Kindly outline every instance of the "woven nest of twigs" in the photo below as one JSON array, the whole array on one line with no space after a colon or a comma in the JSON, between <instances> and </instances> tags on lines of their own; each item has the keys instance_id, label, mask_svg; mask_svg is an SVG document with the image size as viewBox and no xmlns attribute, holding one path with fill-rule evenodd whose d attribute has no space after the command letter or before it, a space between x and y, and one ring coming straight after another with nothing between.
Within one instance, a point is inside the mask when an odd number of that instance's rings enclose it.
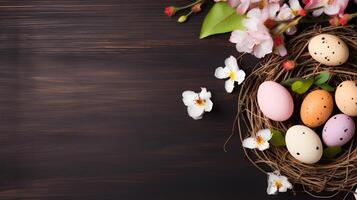
<instances>
[{"instance_id":1,"label":"woven nest of twigs","mask_svg":"<svg viewBox=\"0 0 357 200\"><path fill-rule=\"evenodd\" d=\"M288 121L280 122L273 121L265 117L259 108L257 100L257 93L260 83L270 80L280 83L288 79L296 77L303 78L318 74L323 71L329 71L332 76L328 83L335 88L341 82L345 80L357 80L357 40L356 25L344 27L314 27L303 32L289 41L287 47L289 54L289 59L295 60L298 63L307 63L288 72L282 70L281 64L286 59L276 55L272 55L263 60L262 64L256 67L253 71L246 79L241 88L238 101L238 111L236 123L236 127L239 133L241 141L245 138L254 136L259 129L268 128L278 129L285 133L290 126L301 124L299 110L295 109L293 116ZM278 170L292 182L295 186L302 185L301 189L311 195L316 197L322 193L331 196L335 195L341 192L352 192L357 183L357 144L356 137L350 142L343 147L345 151L337 157L332 159L323 158L317 164L304 164L294 159L289 153L286 147L272 147L265 151L243 149L249 160L260 170L266 173ZM328 67L323 65L312 59L307 49L309 39L321 33L330 33L339 37L346 42L349 47L350 53L349 59L344 65L333 67ZM295 95L294 93L293 98L296 105L301 105L304 95ZM317 133L322 132L317 129ZM243 130L244 125L247 129Z\"/></svg>"}]
</instances>

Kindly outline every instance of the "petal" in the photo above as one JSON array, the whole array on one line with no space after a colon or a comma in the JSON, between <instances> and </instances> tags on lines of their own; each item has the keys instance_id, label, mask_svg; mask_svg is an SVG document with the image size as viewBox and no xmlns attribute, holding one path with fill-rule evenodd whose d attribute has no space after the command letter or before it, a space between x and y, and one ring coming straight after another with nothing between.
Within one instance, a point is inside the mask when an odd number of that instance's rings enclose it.
<instances>
[{"instance_id":1,"label":"petal","mask_svg":"<svg viewBox=\"0 0 357 200\"><path fill-rule=\"evenodd\" d=\"M240 0L228 0L228 2L229 6L233 8L237 7L240 3Z\"/></svg>"},{"instance_id":2,"label":"petal","mask_svg":"<svg viewBox=\"0 0 357 200\"><path fill-rule=\"evenodd\" d=\"M229 71L237 72L238 70L238 66L236 58L232 56L231 56L225 60L225 63L226 67L227 67L231 70Z\"/></svg>"},{"instance_id":3,"label":"petal","mask_svg":"<svg viewBox=\"0 0 357 200\"><path fill-rule=\"evenodd\" d=\"M207 99L205 103L204 110L206 112L210 112L212 110L213 106L213 102L209 99L208 100Z\"/></svg>"},{"instance_id":4,"label":"petal","mask_svg":"<svg viewBox=\"0 0 357 200\"><path fill-rule=\"evenodd\" d=\"M237 13L240 15L244 15L248 9L250 4L250 1L248 0L244 0L238 5L237 9Z\"/></svg>"},{"instance_id":5,"label":"petal","mask_svg":"<svg viewBox=\"0 0 357 200\"><path fill-rule=\"evenodd\" d=\"M242 22L243 25L247 30L252 31L257 31L259 23L260 23L259 19L253 18L247 18L249 19L244 19Z\"/></svg>"},{"instance_id":6,"label":"petal","mask_svg":"<svg viewBox=\"0 0 357 200\"><path fill-rule=\"evenodd\" d=\"M201 88L201 93L200 91L199 97L205 100L209 100L211 97L211 92L207 92L207 89L205 88Z\"/></svg>"},{"instance_id":7,"label":"petal","mask_svg":"<svg viewBox=\"0 0 357 200\"><path fill-rule=\"evenodd\" d=\"M234 87L234 81L229 79L229 81L228 79L225 83L225 90L229 93L231 93L233 91Z\"/></svg>"},{"instance_id":8,"label":"petal","mask_svg":"<svg viewBox=\"0 0 357 200\"><path fill-rule=\"evenodd\" d=\"M276 194L277 192L277 188L275 186L275 180L279 179L278 178L278 176L276 174L272 173L268 173L268 181L267 194L272 195Z\"/></svg>"},{"instance_id":9,"label":"petal","mask_svg":"<svg viewBox=\"0 0 357 200\"><path fill-rule=\"evenodd\" d=\"M292 26L290 27L286 30L286 34L289 35L294 35L297 31L297 27L296 26Z\"/></svg>"},{"instance_id":10,"label":"petal","mask_svg":"<svg viewBox=\"0 0 357 200\"><path fill-rule=\"evenodd\" d=\"M292 185L288 180L288 178L284 176L281 176L282 182L283 185L288 189L292 189L293 186Z\"/></svg>"},{"instance_id":11,"label":"petal","mask_svg":"<svg viewBox=\"0 0 357 200\"><path fill-rule=\"evenodd\" d=\"M292 10L296 10L294 11L302 9L298 0L289 0L289 4Z\"/></svg>"},{"instance_id":12,"label":"petal","mask_svg":"<svg viewBox=\"0 0 357 200\"><path fill-rule=\"evenodd\" d=\"M228 68L229 67L222 68L224 67L218 67L217 69L216 67L215 73L215 77L219 79L224 79L229 77L230 71Z\"/></svg>"},{"instance_id":13,"label":"petal","mask_svg":"<svg viewBox=\"0 0 357 200\"><path fill-rule=\"evenodd\" d=\"M322 8L314 11L313 12L313 16L317 17L321 15L323 13L324 9Z\"/></svg>"},{"instance_id":14,"label":"petal","mask_svg":"<svg viewBox=\"0 0 357 200\"><path fill-rule=\"evenodd\" d=\"M238 52L242 52L251 53L253 50L255 44L255 40L250 34L249 36L247 32L245 32L246 36L242 41L238 42L237 41L236 48Z\"/></svg>"},{"instance_id":15,"label":"petal","mask_svg":"<svg viewBox=\"0 0 357 200\"><path fill-rule=\"evenodd\" d=\"M230 38L230 42L233 43L240 43L245 40L245 39L248 35L247 31L237 30L236 30L232 32Z\"/></svg>"},{"instance_id":16,"label":"petal","mask_svg":"<svg viewBox=\"0 0 357 200\"><path fill-rule=\"evenodd\" d=\"M250 10L247 14L247 18L253 18L260 19L262 14L261 10L258 8L254 8Z\"/></svg>"},{"instance_id":17,"label":"petal","mask_svg":"<svg viewBox=\"0 0 357 200\"><path fill-rule=\"evenodd\" d=\"M335 0L333 4L326 6L324 10L324 13L331 16L339 14L340 8L341 7L337 4L336 0Z\"/></svg>"},{"instance_id":18,"label":"petal","mask_svg":"<svg viewBox=\"0 0 357 200\"><path fill-rule=\"evenodd\" d=\"M265 40L260 44L255 46L253 54L258 58L262 58L263 57L267 54L271 53L272 52L273 44L273 43L272 39L268 39L270 40Z\"/></svg>"},{"instance_id":19,"label":"petal","mask_svg":"<svg viewBox=\"0 0 357 200\"><path fill-rule=\"evenodd\" d=\"M263 144L259 145L258 144L258 149L261 151L263 151L267 149L269 149L270 146L268 142L264 142Z\"/></svg>"},{"instance_id":20,"label":"petal","mask_svg":"<svg viewBox=\"0 0 357 200\"><path fill-rule=\"evenodd\" d=\"M268 195L275 195L278 191L273 182L271 185L268 185L267 192Z\"/></svg>"},{"instance_id":21,"label":"petal","mask_svg":"<svg viewBox=\"0 0 357 200\"><path fill-rule=\"evenodd\" d=\"M183 99L182 99L184 104L187 106L195 105L193 104L195 103L194 100L196 100L198 98L198 94L192 91L184 91L182 94Z\"/></svg>"},{"instance_id":22,"label":"petal","mask_svg":"<svg viewBox=\"0 0 357 200\"><path fill-rule=\"evenodd\" d=\"M243 70L239 70L236 74L235 76L235 80L238 84L239 86L244 80L246 75L244 71Z\"/></svg>"},{"instance_id":23,"label":"petal","mask_svg":"<svg viewBox=\"0 0 357 200\"><path fill-rule=\"evenodd\" d=\"M280 7L279 3L272 3L268 5L269 17L270 19L274 19L275 18L277 13L280 9Z\"/></svg>"},{"instance_id":24,"label":"petal","mask_svg":"<svg viewBox=\"0 0 357 200\"><path fill-rule=\"evenodd\" d=\"M287 50L285 46L283 45L278 45L280 46L276 47L276 51L277 50L279 55L282 56L286 56L287 54Z\"/></svg>"},{"instance_id":25,"label":"petal","mask_svg":"<svg viewBox=\"0 0 357 200\"><path fill-rule=\"evenodd\" d=\"M197 106L195 105L191 105L193 106L188 106L187 109L189 116L196 120L199 119L201 119L204 112L204 108L202 107Z\"/></svg>"},{"instance_id":26,"label":"petal","mask_svg":"<svg viewBox=\"0 0 357 200\"><path fill-rule=\"evenodd\" d=\"M266 141L269 141L271 139L272 135L271 131L269 130L271 129L262 129L257 132L257 136L259 136L263 138L265 142Z\"/></svg>"},{"instance_id":27,"label":"petal","mask_svg":"<svg viewBox=\"0 0 357 200\"><path fill-rule=\"evenodd\" d=\"M293 16L292 11L290 7L286 4L284 4L280 9L280 10L277 16L277 20L282 21L289 20L294 18L294 14Z\"/></svg>"},{"instance_id":28,"label":"petal","mask_svg":"<svg viewBox=\"0 0 357 200\"><path fill-rule=\"evenodd\" d=\"M257 144L255 138L252 137L244 139L242 144L243 146L244 147L249 149L253 149L257 148Z\"/></svg>"}]
</instances>

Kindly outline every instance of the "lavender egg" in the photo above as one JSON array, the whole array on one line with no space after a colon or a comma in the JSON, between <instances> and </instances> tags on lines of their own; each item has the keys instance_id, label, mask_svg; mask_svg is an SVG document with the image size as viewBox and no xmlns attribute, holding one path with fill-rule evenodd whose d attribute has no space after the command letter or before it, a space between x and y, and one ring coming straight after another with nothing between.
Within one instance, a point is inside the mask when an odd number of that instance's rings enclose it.
<instances>
[{"instance_id":1,"label":"lavender egg","mask_svg":"<svg viewBox=\"0 0 357 200\"><path fill-rule=\"evenodd\" d=\"M355 124L352 118L344 114L338 114L333 116L326 122L326 123L323 129L323 131L322 135L324 143L328 146L341 146L345 144L349 141L350 141L353 136L355 132Z\"/></svg>"}]
</instances>

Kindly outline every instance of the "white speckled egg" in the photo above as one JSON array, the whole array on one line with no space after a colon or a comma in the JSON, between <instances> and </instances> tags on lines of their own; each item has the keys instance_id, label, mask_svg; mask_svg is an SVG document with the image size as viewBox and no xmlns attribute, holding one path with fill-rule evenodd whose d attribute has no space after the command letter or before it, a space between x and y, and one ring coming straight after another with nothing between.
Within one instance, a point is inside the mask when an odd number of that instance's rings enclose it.
<instances>
[{"instance_id":1,"label":"white speckled egg","mask_svg":"<svg viewBox=\"0 0 357 200\"><path fill-rule=\"evenodd\" d=\"M287 131L285 138L287 148L289 152L293 157L301 162L308 164L312 164L317 162L321 159L323 152L322 142L317 134L311 129L305 126L301 125L297 125L290 127Z\"/></svg>"},{"instance_id":2,"label":"white speckled egg","mask_svg":"<svg viewBox=\"0 0 357 200\"><path fill-rule=\"evenodd\" d=\"M294 109L294 105L292 97L288 90L280 84L273 81L265 81L259 86L257 96L258 103L259 107L262 112L266 117L275 121L284 121L290 118L292 114Z\"/></svg>"},{"instance_id":3,"label":"white speckled egg","mask_svg":"<svg viewBox=\"0 0 357 200\"><path fill-rule=\"evenodd\" d=\"M341 146L345 144L349 141L350 141L353 136L355 132L355 125L354 120L350 117L344 114L338 114L333 116L326 122L326 123L323 129L322 136L324 143L328 146Z\"/></svg>"},{"instance_id":4,"label":"white speckled egg","mask_svg":"<svg viewBox=\"0 0 357 200\"><path fill-rule=\"evenodd\" d=\"M335 94L335 98L336 104L340 111L347 115L352 116L357 116L357 82L353 81L345 81L341 83L340 83L336 89Z\"/></svg>"},{"instance_id":5,"label":"white speckled egg","mask_svg":"<svg viewBox=\"0 0 357 200\"><path fill-rule=\"evenodd\" d=\"M312 58L321 63L328 66L335 66L340 65L346 62L349 56L349 51L348 47L345 42L338 37L334 35L328 34L320 34L310 39L308 46L309 54L313 57Z\"/></svg>"}]
</instances>

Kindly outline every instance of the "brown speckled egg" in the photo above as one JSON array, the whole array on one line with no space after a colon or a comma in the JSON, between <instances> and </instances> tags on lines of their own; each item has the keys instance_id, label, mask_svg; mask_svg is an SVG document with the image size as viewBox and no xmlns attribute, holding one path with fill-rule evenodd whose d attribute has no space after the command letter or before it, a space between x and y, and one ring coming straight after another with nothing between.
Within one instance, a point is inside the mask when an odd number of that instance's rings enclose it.
<instances>
[{"instance_id":1,"label":"brown speckled egg","mask_svg":"<svg viewBox=\"0 0 357 200\"><path fill-rule=\"evenodd\" d=\"M302 103L300 113L301 119L306 126L313 128L317 127L325 123L329 117L332 113L333 109L333 98L330 93L324 90L315 90L311 92L304 98L304 99Z\"/></svg>"},{"instance_id":2,"label":"brown speckled egg","mask_svg":"<svg viewBox=\"0 0 357 200\"><path fill-rule=\"evenodd\" d=\"M320 34L310 39L308 46L309 54L313 57L312 58L321 63L328 66L335 66L340 65L346 62L349 56L349 51L348 47L343 40L342 40L338 37L334 35L328 34Z\"/></svg>"},{"instance_id":3,"label":"brown speckled egg","mask_svg":"<svg viewBox=\"0 0 357 200\"><path fill-rule=\"evenodd\" d=\"M357 116L357 82L353 81L345 81L341 83L340 83L338 87L336 88L335 97L336 104L340 111L347 115L352 116Z\"/></svg>"}]
</instances>

